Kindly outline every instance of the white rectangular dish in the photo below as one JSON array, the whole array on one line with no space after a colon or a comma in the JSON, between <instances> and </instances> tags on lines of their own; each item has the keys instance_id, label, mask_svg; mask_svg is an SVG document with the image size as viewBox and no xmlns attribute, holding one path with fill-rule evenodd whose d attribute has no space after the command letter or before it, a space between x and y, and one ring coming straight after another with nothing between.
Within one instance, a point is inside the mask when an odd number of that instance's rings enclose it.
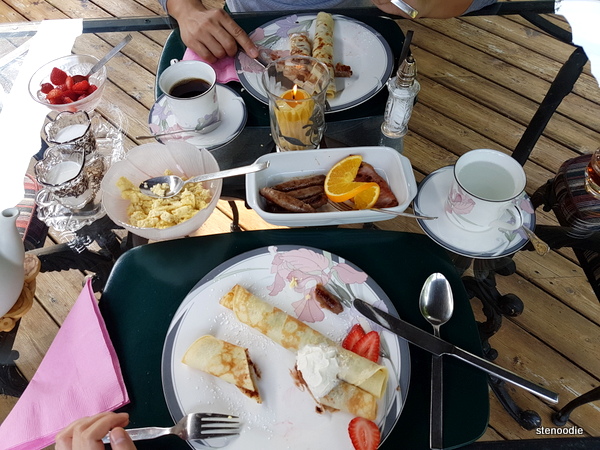
<instances>
[{"instance_id":1,"label":"white rectangular dish","mask_svg":"<svg viewBox=\"0 0 600 450\"><path fill-rule=\"evenodd\" d=\"M364 147L354 147L283 152L264 155L258 158L256 162L269 161L270 167L262 171L246 175L246 198L249 205L267 222L276 225L295 227L310 226L323 226L382 221L394 218L392 215L374 210L362 210L340 211L330 204L323 207L316 213L273 213L265 210L266 200L259 194L259 190L291 179L319 174L325 174L340 160L350 155L361 155L364 161L372 165L375 169L388 183L399 203L398 207L386 208L390 211L404 212L417 193L416 182L410 161L391 147L366 146Z\"/></svg>"}]
</instances>

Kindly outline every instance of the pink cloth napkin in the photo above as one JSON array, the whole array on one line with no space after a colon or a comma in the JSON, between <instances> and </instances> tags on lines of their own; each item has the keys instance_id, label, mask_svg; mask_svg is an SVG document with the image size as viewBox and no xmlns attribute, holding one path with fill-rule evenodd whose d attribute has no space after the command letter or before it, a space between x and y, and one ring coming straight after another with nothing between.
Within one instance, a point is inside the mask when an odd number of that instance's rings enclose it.
<instances>
[{"instance_id":1,"label":"pink cloth napkin","mask_svg":"<svg viewBox=\"0 0 600 450\"><path fill-rule=\"evenodd\" d=\"M233 57L227 57L222 59L221 59L214 63L209 63L214 69L217 75L217 82L223 84L233 81L240 81L236 71ZM185 52L182 60L194 60L207 62L201 58L194 52L188 48Z\"/></svg>"},{"instance_id":2,"label":"pink cloth napkin","mask_svg":"<svg viewBox=\"0 0 600 450\"><path fill-rule=\"evenodd\" d=\"M119 408L130 401L124 384L118 360L107 332L91 287L91 280L88 279L76 302L56 336L38 369L25 391L9 415L0 426L0 449L5 450L26 450L41 449L53 443L57 433L76 419Z\"/></svg>"}]
</instances>

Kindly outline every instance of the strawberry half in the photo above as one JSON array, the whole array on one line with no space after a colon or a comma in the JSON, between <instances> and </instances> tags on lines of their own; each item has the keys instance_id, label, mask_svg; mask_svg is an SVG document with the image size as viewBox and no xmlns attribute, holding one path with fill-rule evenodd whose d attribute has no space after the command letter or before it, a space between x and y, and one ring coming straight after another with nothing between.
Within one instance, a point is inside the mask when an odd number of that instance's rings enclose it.
<instances>
[{"instance_id":1,"label":"strawberry half","mask_svg":"<svg viewBox=\"0 0 600 450\"><path fill-rule=\"evenodd\" d=\"M353 351L354 346L365 336L365 332L360 324L354 324L350 331L342 343L342 347L348 350Z\"/></svg>"},{"instance_id":2,"label":"strawberry half","mask_svg":"<svg viewBox=\"0 0 600 450\"><path fill-rule=\"evenodd\" d=\"M73 84L72 89L73 91L82 94L80 93L85 93L89 90L90 86L89 82L87 80L83 80Z\"/></svg>"},{"instance_id":3,"label":"strawberry half","mask_svg":"<svg viewBox=\"0 0 600 450\"><path fill-rule=\"evenodd\" d=\"M353 348L352 351L374 362L377 362L379 358L380 342L380 338L379 334L375 331L371 331L359 340Z\"/></svg>"},{"instance_id":4,"label":"strawberry half","mask_svg":"<svg viewBox=\"0 0 600 450\"><path fill-rule=\"evenodd\" d=\"M50 82L56 86L56 85L60 85L65 83L66 82L67 74L62 70L56 67L54 67L51 72L50 77Z\"/></svg>"},{"instance_id":5,"label":"strawberry half","mask_svg":"<svg viewBox=\"0 0 600 450\"><path fill-rule=\"evenodd\" d=\"M348 431L353 445L356 450L377 450L381 439L380 431L375 423L362 417L353 418L349 424Z\"/></svg>"}]
</instances>

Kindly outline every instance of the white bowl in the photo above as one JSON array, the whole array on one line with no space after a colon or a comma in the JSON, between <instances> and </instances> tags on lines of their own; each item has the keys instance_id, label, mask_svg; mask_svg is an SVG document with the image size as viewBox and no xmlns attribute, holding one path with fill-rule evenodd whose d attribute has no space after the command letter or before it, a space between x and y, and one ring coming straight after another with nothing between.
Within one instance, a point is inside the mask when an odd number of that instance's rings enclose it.
<instances>
[{"instance_id":1,"label":"white bowl","mask_svg":"<svg viewBox=\"0 0 600 450\"><path fill-rule=\"evenodd\" d=\"M104 177L101 185L102 193L102 202L109 217L115 222L134 234L152 240L164 240L177 238L189 235L201 227L214 210L221 194L222 179L204 182L204 187L210 190L212 194L212 199L207 207L197 213L191 218L177 225L163 229L135 227L130 224L127 212L130 201L121 197L121 192L117 185L117 181L123 176L129 179L136 186L146 179L163 175L167 169L177 175L188 178L194 176L220 170L217 161L209 152L182 141L170 141L166 144L150 143L136 147L129 151L124 160L112 164Z\"/></svg>"},{"instance_id":2,"label":"white bowl","mask_svg":"<svg viewBox=\"0 0 600 450\"><path fill-rule=\"evenodd\" d=\"M273 213L265 210L266 201L259 193L260 189L294 178L319 174L325 174L340 160L350 155L361 155L364 161L372 165L375 169L388 183L399 203L397 207L385 209L390 211L403 212L417 194L417 186L410 160L391 148L375 146L355 147L282 152L264 155L258 158L257 162L270 160L270 167L262 171L246 175L246 194L248 204L266 221L274 225L291 226L323 226L381 221L395 218L391 214L369 210L338 211L331 205L324 206L322 211L315 213Z\"/></svg>"}]
</instances>

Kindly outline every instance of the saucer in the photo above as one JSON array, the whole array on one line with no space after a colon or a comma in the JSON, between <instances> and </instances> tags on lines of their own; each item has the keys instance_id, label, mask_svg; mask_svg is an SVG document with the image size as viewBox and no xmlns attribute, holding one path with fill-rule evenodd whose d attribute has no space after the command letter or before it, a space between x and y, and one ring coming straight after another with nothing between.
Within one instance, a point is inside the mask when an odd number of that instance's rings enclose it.
<instances>
[{"instance_id":1,"label":"saucer","mask_svg":"<svg viewBox=\"0 0 600 450\"><path fill-rule=\"evenodd\" d=\"M159 142L164 143L168 140L177 139L183 140L195 146L212 150L228 143L240 134L243 129L247 119L247 113L244 101L234 90L227 86L217 84L217 92L221 124L216 129L205 134L200 134L192 132L156 138ZM153 106L149 115L149 128L152 134L181 130L166 101L166 97L163 93Z\"/></svg>"},{"instance_id":2,"label":"saucer","mask_svg":"<svg viewBox=\"0 0 600 450\"><path fill-rule=\"evenodd\" d=\"M421 183L413 204L415 213L428 216L438 216L437 220L418 220L419 225L427 235L441 246L452 252L463 256L480 259L493 259L509 255L521 249L529 240L522 230L510 231L502 230L496 228L481 232L471 232L463 229L454 224L446 215L444 206L453 178L453 166L446 166L428 175ZM523 193L518 201L519 208L523 214L523 225L533 231L535 224L535 211L527 194Z\"/></svg>"}]
</instances>

